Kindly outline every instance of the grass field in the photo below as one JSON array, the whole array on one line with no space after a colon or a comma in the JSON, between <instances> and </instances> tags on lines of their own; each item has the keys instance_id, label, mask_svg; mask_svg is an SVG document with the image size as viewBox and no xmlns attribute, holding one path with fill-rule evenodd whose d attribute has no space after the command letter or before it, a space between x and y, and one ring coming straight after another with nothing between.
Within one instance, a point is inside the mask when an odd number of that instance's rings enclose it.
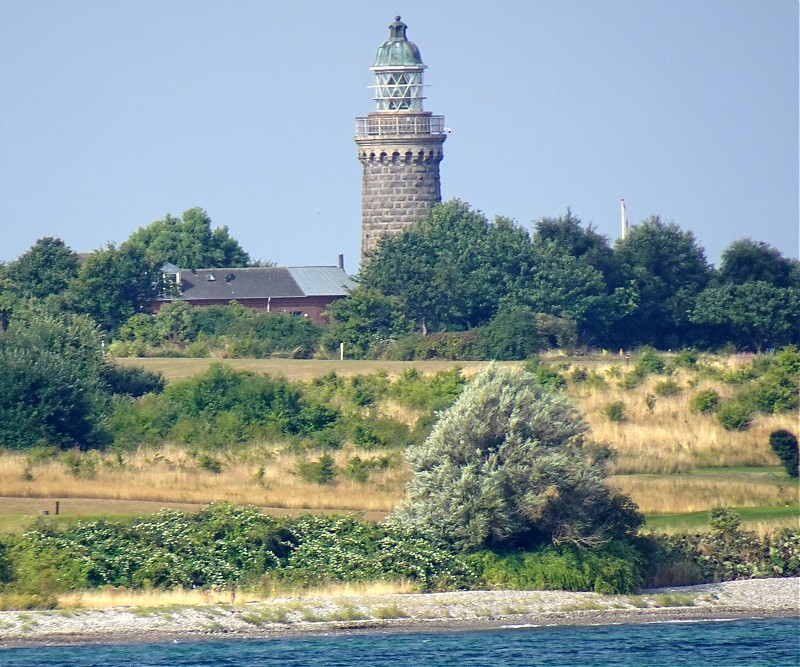
<instances>
[{"instance_id":1,"label":"grass field","mask_svg":"<svg viewBox=\"0 0 800 667\"><path fill-rule=\"evenodd\" d=\"M798 529L798 506L786 506L784 507L739 507L735 508L742 518L742 526L746 529L761 533L784 527ZM674 514L649 515L644 529L654 531L670 533L687 532L701 532L709 529L709 511Z\"/></svg>"},{"instance_id":2,"label":"grass field","mask_svg":"<svg viewBox=\"0 0 800 667\"><path fill-rule=\"evenodd\" d=\"M797 414L759 415L746 432L725 431L713 415L696 415L688 408L692 394L701 388L712 387L725 397L732 388L681 368L669 377L675 386L669 396L658 393L665 376L651 376L632 390L619 387L620 358L599 356L552 359L571 370L582 367L590 371L590 381L571 381L567 391L585 412L594 440L613 446L617 453L611 484L628 493L648 517L648 525L678 529L702 524L709 509L717 505L739 508L748 523L760 528L798 523L800 498L797 482L786 475L768 444L769 432L781 428L797 431ZM316 455L292 453L276 443L254 443L216 453L223 467L219 474L204 469L185 447L171 446L126 454L85 452L91 474L76 475L60 458L32 462L28 455L5 452L0 457L0 530L18 530L30 518L51 507L55 499L62 499L62 522L79 516L133 516L164 507L190 508L216 500L257 505L275 511L359 511L374 519L387 515L403 497L409 472L398 455L396 466L373 473L365 484L340 477L332 486L309 483L297 475L298 463ZM488 362L406 362L230 359L223 361L238 369L281 375L293 380L306 380L333 371L344 377L372 373L381 368L394 377L413 367L426 375L458 366L471 376ZM171 381L204 371L215 359L150 359L119 359L120 363L159 370ZM387 400L377 407L387 416L412 422L416 414ZM357 452L362 458L380 454L347 447L333 454L339 467ZM624 405L624 419L612 422L603 410L614 401Z\"/></svg>"},{"instance_id":3,"label":"grass field","mask_svg":"<svg viewBox=\"0 0 800 667\"><path fill-rule=\"evenodd\" d=\"M470 361L458 362L438 360L420 361L318 360L309 359L301 360L272 358L266 359L166 358L117 358L116 362L126 366L137 366L160 372L169 380L181 379L203 372L213 363L225 363L236 369L283 376L291 380L307 380L332 372L344 377L348 377L373 373L378 370L386 370L391 376L398 375L412 367L422 373L431 374L456 367L462 368L465 375L472 375L490 362Z\"/></svg>"}]
</instances>

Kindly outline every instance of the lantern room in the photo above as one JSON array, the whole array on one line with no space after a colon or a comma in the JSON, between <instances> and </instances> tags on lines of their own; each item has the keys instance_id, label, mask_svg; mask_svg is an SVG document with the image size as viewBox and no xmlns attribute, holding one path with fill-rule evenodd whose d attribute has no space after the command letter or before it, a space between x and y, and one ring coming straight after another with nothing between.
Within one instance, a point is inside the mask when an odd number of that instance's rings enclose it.
<instances>
[{"instance_id":1,"label":"lantern room","mask_svg":"<svg viewBox=\"0 0 800 667\"><path fill-rule=\"evenodd\" d=\"M386 111L414 111L418 112L423 110L423 73L426 67L422 61L419 49L414 43L409 41L406 35L407 25L401 21L401 16L396 16L394 21L389 27L390 37L378 49L375 61L371 69L375 73L376 84L372 87L375 91L376 110L381 112Z\"/></svg>"}]
</instances>

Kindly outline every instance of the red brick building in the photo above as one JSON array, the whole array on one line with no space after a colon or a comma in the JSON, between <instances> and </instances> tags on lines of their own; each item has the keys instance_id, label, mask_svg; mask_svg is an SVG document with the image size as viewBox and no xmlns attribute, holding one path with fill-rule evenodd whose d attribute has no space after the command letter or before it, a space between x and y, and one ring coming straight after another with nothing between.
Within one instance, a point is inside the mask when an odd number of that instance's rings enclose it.
<instances>
[{"instance_id":1,"label":"red brick building","mask_svg":"<svg viewBox=\"0 0 800 667\"><path fill-rule=\"evenodd\" d=\"M195 306L226 305L233 301L263 312L274 312L306 317L318 323L325 323L323 313L332 301L345 297L357 283L338 266L229 268L187 270L164 266L164 275L176 284L175 295L162 297L152 304L152 311L156 313L165 302L184 301Z\"/></svg>"}]
</instances>

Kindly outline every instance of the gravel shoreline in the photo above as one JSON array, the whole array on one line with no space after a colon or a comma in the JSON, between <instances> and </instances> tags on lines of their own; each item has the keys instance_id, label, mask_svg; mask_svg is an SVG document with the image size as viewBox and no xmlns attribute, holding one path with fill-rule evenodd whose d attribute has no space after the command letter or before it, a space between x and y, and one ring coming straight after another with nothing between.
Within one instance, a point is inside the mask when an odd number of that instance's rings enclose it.
<instances>
[{"instance_id":1,"label":"gravel shoreline","mask_svg":"<svg viewBox=\"0 0 800 667\"><path fill-rule=\"evenodd\" d=\"M117 608L104 610L0 611L0 648L22 646L241 639L355 633L439 632L562 625L634 624L745 618L800 617L800 578L746 580L646 591L638 595L606 595L552 591L468 591L430 594L410 594L324 598L283 598L238 606L216 605L159 609Z\"/></svg>"}]
</instances>

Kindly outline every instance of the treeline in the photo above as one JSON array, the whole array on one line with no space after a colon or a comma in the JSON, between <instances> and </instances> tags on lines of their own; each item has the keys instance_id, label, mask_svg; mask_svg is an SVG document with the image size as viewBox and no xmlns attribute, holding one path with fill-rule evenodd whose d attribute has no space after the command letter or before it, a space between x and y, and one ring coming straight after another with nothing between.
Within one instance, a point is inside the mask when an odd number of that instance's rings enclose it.
<instances>
[{"instance_id":1,"label":"treeline","mask_svg":"<svg viewBox=\"0 0 800 667\"><path fill-rule=\"evenodd\" d=\"M348 358L423 359L524 359L546 348L629 350L645 344L662 350L689 347L708 350L757 351L800 343L800 263L765 243L748 239L735 240L724 250L719 267L712 266L692 233L654 216L633 227L627 237L613 242L570 213L537 221L531 233L507 218L490 220L457 199L434 208L427 217L395 237L385 239L358 277L361 286L329 307L329 328L233 306L192 309L182 302L166 305L156 318L144 312L146 305L168 288L159 269L165 261L186 268L257 266L224 227L214 230L205 211L190 208L180 219L169 216L136 231L126 242L91 253L82 260L58 238L40 239L27 253L0 269L0 328L36 313L85 315L98 325L116 355L264 357L274 355L301 357L337 355L342 342Z\"/></svg>"},{"instance_id":2,"label":"treeline","mask_svg":"<svg viewBox=\"0 0 800 667\"><path fill-rule=\"evenodd\" d=\"M452 201L434 208L429 215L397 236L385 239L360 275L360 285L348 299L334 303L329 310L335 323L324 339L329 345L340 339L355 356L405 359L426 357L520 359L546 347L628 349L645 344L664 350L689 346L715 350L724 346L753 351L796 343L800 338L800 263L764 243L742 238L724 250L719 268L711 266L693 234L655 216L633 227L627 237L609 245L609 240L571 214L537 221L532 235L505 217L491 221L464 203Z\"/></svg>"},{"instance_id":3,"label":"treeline","mask_svg":"<svg viewBox=\"0 0 800 667\"><path fill-rule=\"evenodd\" d=\"M89 317L101 328L106 336L113 336L126 320L142 312L147 304L162 294L165 287L160 267L167 261L183 268L239 267L254 265L249 256L229 234L226 227L212 229L210 218L201 208L186 210L180 220L170 215L136 231L121 246L110 245L81 258L60 239L49 237L40 239L18 259L0 268L0 331L16 317L27 317L35 313L59 314L70 313Z\"/></svg>"}]
</instances>

